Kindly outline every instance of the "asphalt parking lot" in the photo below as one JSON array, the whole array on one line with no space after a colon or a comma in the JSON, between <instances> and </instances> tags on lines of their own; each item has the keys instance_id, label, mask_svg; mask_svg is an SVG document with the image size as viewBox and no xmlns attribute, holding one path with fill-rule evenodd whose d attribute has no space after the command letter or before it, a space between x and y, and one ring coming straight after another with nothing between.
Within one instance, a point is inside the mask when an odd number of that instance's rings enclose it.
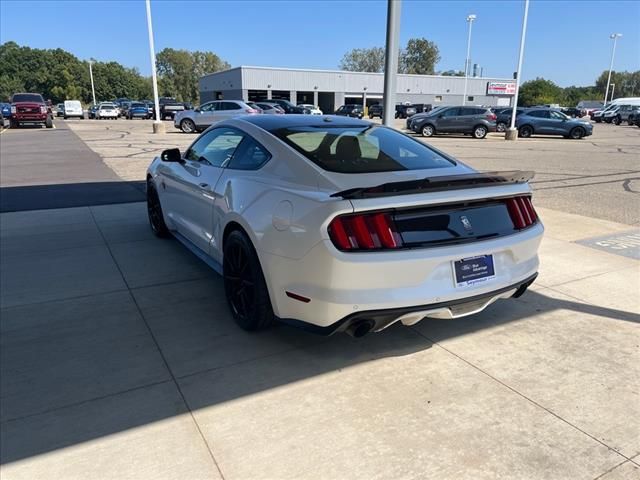
<instances>
[{"instance_id":1,"label":"asphalt parking lot","mask_svg":"<svg viewBox=\"0 0 640 480\"><path fill-rule=\"evenodd\" d=\"M152 155L172 146L185 147L196 137L172 131L163 136L151 135L149 121L56 121L56 129L6 130L0 137L0 390L0 473L3 480L44 478L299 479L631 479L640 478L640 261L637 257L640 219L640 128L597 125L593 136L580 141L540 137L508 143L493 135L482 142L465 137L435 137L428 142L482 170L534 169L536 173L534 202L546 227L539 279L524 297L496 302L479 315L456 320L425 320L413 327L396 326L358 340L344 335L322 338L283 325L255 335L236 328L226 307L221 279L175 241L155 239L148 229L140 182Z\"/></svg>"}]
</instances>

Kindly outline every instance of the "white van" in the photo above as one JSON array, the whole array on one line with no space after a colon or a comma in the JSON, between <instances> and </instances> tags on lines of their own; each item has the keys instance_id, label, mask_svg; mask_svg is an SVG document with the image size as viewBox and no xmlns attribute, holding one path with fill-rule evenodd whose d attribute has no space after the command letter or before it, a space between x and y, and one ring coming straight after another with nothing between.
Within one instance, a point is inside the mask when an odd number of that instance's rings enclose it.
<instances>
[{"instance_id":1,"label":"white van","mask_svg":"<svg viewBox=\"0 0 640 480\"><path fill-rule=\"evenodd\" d=\"M82 107L81 102L77 100L68 100L64 102L64 108L63 113L64 119L75 117L82 119L84 118L84 113Z\"/></svg>"},{"instance_id":2,"label":"white van","mask_svg":"<svg viewBox=\"0 0 640 480\"><path fill-rule=\"evenodd\" d=\"M617 112L620 105L640 106L640 97L627 97L623 98L621 97L611 101L607 103L606 107L602 109L591 112L591 117L596 123L600 123L606 118L610 119L614 117Z\"/></svg>"}]
</instances>

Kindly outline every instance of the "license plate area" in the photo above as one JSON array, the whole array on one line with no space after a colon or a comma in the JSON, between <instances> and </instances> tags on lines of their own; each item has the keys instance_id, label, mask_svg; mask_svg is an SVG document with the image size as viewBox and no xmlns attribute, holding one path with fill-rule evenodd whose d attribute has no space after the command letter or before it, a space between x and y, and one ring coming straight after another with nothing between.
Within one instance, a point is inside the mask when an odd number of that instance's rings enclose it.
<instances>
[{"instance_id":1,"label":"license plate area","mask_svg":"<svg viewBox=\"0 0 640 480\"><path fill-rule=\"evenodd\" d=\"M465 287L485 282L495 277L495 271L493 257L492 255L480 255L459 260L452 262L456 287Z\"/></svg>"}]
</instances>

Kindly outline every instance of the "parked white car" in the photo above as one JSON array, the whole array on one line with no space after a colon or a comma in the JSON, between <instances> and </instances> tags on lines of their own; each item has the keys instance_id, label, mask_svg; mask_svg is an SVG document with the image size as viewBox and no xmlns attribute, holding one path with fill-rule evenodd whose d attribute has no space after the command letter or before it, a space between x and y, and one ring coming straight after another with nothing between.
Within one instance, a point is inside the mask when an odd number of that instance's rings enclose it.
<instances>
[{"instance_id":1,"label":"parked white car","mask_svg":"<svg viewBox=\"0 0 640 480\"><path fill-rule=\"evenodd\" d=\"M73 118L77 118L84 119L84 112L80 101L76 100L68 100L64 102L63 109L63 113L64 119Z\"/></svg>"},{"instance_id":2,"label":"parked white car","mask_svg":"<svg viewBox=\"0 0 640 480\"><path fill-rule=\"evenodd\" d=\"M95 113L95 119L118 119L119 115L119 109L115 104L111 103L101 103Z\"/></svg>"},{"instance_id":3,"label":"parked white car","mask_svg":"<svg viewBox=\"0 0 640 480\"><path fill-rule=\"evenodd\" d=\"M343 331L355 336L382 330L397 321L410 326L426 317L455 318L479 312L498 299L521 296L538 275L538 249L544 229L531 203L530 173L514 172L482 174L443 153L393 129L346 117L299 115L253 115L221 121L200 135L185 152L170 148L152 161L147 174L147 201L151 228L160 238L172 235L223 276L226 295L232 315L241 327L250 331L266 327L275 319L325 334Z\"/></svg>"},{"instance_id":4,"label":"parked white car","mask_svg":"<svg viewBox=\"0 0 640 480\"><path fill-rule=\"evenodd\" d=\"M310 104L298 104L298 107L301 107L310 111L310 114L315 115L323 115L323 113L321 109L317 106Z\"/></svg>"}]
</instances>

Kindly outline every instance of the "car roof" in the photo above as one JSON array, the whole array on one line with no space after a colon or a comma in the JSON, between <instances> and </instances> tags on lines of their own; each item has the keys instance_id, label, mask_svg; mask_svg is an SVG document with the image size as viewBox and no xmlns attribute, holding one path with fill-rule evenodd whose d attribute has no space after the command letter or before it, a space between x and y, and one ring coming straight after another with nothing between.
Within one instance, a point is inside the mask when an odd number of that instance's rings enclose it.
<instances>
[{"instance_id":1,"label":"car roof","mask_svg":"<svg viewBox=\"0 0 640 480\"><path fill-rule=\"evenodd\" d=\"M282 128L299 127L309 127L330 125L344 127L364 127L372 125L372 123L354 118L340 116L326 115L315 115L292 114L288 115L255 115L239 117L239 120L253 124L265 130L270 131L277 130Z\"/></svg>"}]
</instances>

